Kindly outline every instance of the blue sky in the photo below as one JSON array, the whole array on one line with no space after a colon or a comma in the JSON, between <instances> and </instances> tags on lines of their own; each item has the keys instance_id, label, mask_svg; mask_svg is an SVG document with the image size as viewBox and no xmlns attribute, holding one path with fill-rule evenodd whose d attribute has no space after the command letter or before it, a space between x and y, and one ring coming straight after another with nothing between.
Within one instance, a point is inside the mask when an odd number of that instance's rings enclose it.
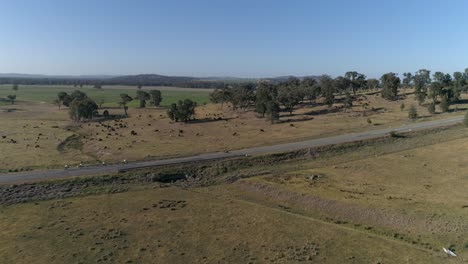
<instances>
[{"instance_id":1,"label":"blue sky","mask_svg":"<svg viewBox=\"0 0 468 264\"><path fill-rule=\"evenodd\" d=\"M422 67L451 73L468 67L468 1L455 0L449 1L373 0L343 1L331 0L324 1L224 0L162 1L80 0L42 1L0 0L0 72L47 74L123 74L156 73L169 75L258 77L282 75L317 75L321 74L340 75L349 70L356 70L372 77L377 77L386 72L414 72Z\"/></svg>"}]
</instances>

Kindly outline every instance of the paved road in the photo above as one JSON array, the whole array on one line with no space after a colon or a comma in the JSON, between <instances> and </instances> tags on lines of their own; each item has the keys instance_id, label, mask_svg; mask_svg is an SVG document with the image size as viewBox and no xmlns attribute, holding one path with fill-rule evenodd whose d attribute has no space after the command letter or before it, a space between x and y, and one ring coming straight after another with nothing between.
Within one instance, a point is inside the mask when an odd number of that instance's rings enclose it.
<instances>
[{"instance_id":1,"label":"paved road","mask_svg":"<svg viewBox=\"0 0 468 264\"><path fill-rule=\"evenodd\" d=\"M117 164L102 166L93 166L63 170L65 169L42 171L36 171L0 174L0 184L8 184L60 178L100 174L107 173L115 173L120 170L140 168L144 167L174 164L209 160L248 155L256 155L294 151L307 148L337 144L376 138L386 135L392 131L399 132L407 132L440 127L453 125L461 122L464 117L457 117L453 118L427 122L413 123L395 128L389 128L348 134L337 136L309 140L298 142L251 148L232 151L228 153L223 152L209 153L186 157L159 160L135 162L124 164Z\"/></svg>"}]
</instances>

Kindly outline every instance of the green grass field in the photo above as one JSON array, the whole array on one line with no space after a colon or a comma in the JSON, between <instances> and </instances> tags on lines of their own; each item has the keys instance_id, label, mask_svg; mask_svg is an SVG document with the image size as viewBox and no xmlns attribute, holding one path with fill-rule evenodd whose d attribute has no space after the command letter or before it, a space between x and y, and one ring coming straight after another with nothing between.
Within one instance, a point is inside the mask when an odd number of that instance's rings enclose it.
<instances>
[{"instance_id":1,"label":"green grass field","mask_svg":"<svg viewBox=\"0 0 468 264\"><path fill-rule=\"evenodd\" d=\"M73 86L59 85L20 85L19 90L15 92L12 89L12 85L0 85L0 98L4 98L8 95L13 94L17 94L17 100L26 101L41 101L51 103L56 99L57 93L63 91L70 93L74 90L79 90L85 92L86 94L97 102L104 100L104 106L109 107L117 107L120 100L120 94L126 93L133 97L135 96L137 89L136 87L123 86L104 86L103 89L96 89L89 86L85 86L82 88L74 88ZM162 87L154 87L154 89L160 89L163 97L162 106L168 106L173 103L188 98L194 100L200 105L209 102L209 91L205 89L186 89ZM129 105L130 107L134 107L138 106L138 101L134 100ZM152 89L148 87L147 90Z\"/></svg>"}]
</instances>

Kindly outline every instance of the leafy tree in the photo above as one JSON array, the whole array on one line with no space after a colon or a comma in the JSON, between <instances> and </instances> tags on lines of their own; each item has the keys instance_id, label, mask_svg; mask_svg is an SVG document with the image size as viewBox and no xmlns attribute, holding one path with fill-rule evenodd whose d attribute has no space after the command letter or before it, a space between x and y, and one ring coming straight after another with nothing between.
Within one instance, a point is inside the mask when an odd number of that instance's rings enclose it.
<instances>
[{"instance_id":1,"label":"leafy tree","mask_svg":"<svg viewBox=\"0 0 468 264\"><path fill-rule=\"evenodd\" d=\"M367 85L369 89L373 89L372 90L377 88L380 82L378 81L380 80L374 79L368 79L367 81Z\"/></svg>"},{"instance_id":2,"label":"leafy tree","mask_svg":"<svg viewBox=\"0 0 468 264\"><path fill-rule=\"evenodd\" d=\"M279 85L278 90L278 94L277 98L279 103L281 103L290 114L292 114L294 108L301 100L301 96L298 92L297 86L289 84L290 83L283 83Z\"/></svg>"},{"instance_id":3,"label":"leafy tree","mask_svg":"<svg viewBox=\"0 0 468 264\"><path fill-rule=\"evenodd\" d=\"M414 75L413 80L415 89L416 99L420 105L423 103L427 96L427 86L431 83L430 72L430 71L425 69L421 69Z\"/></svg>"},{"instance_id":4,"label":"leafy tree","mask_svg":"<svg viewBox=\"0 0 468 264\"><path fill-rule=\"evenodd\" d=\"M94 84L93 88L98 89L102 89L102 88L101 84L97 83L98 84Z\"/></svg>"},{"instance_id":5,"label":"leafy tree","mask_svg":"<svg viewBox=\"0 0 468 264\"><path fill-rule=\"evenodd\" d=\"M466 79L463 73L461 72L454 72L453 76L454 81L454 85L459 89L463 89L461 88L466 85Z\"/></svg>"},{"instance_id":6,"label":"leafy tree","mask_svg":"<svg viewBox=\"0 0 468 264\"><path fill-rule=\"evenodd\" d=\"M221 108L223 107L224 103L231 101L232 97L233 97L232 93L232 89L226 86L221 89L215 89L210 95L210 101L214 103L219 103L221 104Z\"/></svg>"},{"instance_id":7,"label":"leafy tree","mask_svg":"<svg viewBox=\"0 0 468 264\"><path fill-rule=\"evenodd\" d=\"M412 73L408 72L404 73L403 74L404 77L402 81L403 85L404 88L408 88L411 87L412 81L413 83L413 77Z\"/></svg>"},{"instance_id":8,"label":"leafy tree","mask_svg":"<svg viewBox=\"0 0 468 264\"><path fill-rule=\"evenodd\" d=\"M57 95L57 99L60 103L61 104L65 105L65 103L64 103L66 99L67 96L68 98L68 94L65 92L59 92ZM60 109L60 106L59 107Z\"/></svg>"},{"instance_id":9,"label":"leafy tree","mask_svg":"<svg viewBox=\"0 0 468 264\"><path fill-rule=\"evenodd\" d=\"M84 92L77 90L73 91L70 95L70 97L71 101L76 100L74 99L81 100L88 98L88 96Z\"/></svg>"},{"instance_id":10,"label":"leafy tree","mask_svg":"<svg viewBox=\"0 0 468 264\"><path fill-rule=\"evenodd\" d=\"M431 102L428 106L428 111L430 114L434 114L436 110L436 106L434 102Z\"/></svg>"},{"instance_id":11,"label":"leafy tree","mask_svg":"<svg viewBox=\"0 0 468 264\"><path fill-rule=\"evenodd\" d=\"M268 110L268 106L271 102L276 101L276 100L278 93L276 86L274 85L270 82L264 81L262 81L258 83L255 96L255 111L261 114L263 118L264 117Z\"/></svg>"},{"instance_id":12,"label":"leafy tree","mask_svg":"<svg viewBox=\"0 0 468 264\"><path fill-rule=\"evenodd\" d=\"M13 83L12 90L16 92L17 90L18 92L19 86L18 88L18 84L14 84Z\"/></svg>"},{"instance_id":13,"label":"leafy tree","mask_svg":"<svg viewBox=\"0 0 468 264\"><path fill-rule=\"evenodd\" d=\"M356 92L357 90L365 88L367 84L366 80L366 76L355 71L350 71L345 73L345 77L349 79L350 81L350 85L354 95L356 95Z\"/></svg>"},{"instance_id":14,"label":"leafy tree","mask_svg":"<svg viewBox=\"0 0 468 264\"><path fill-rule=\"evenodd\" d=\"M62 103L58 98L57 98L53 100L53 104L57 106L58 106L59 110L60 110Z\"/></svg>"},{"instance_id":15,"label":"leafy tree","mask_svg":"<svg viewBox=\"0 0 468 264\"><path fill-rule=\"evenodd\" d=\"M416 108L414 105L411 105L408 112L408 118L414 120L412 119L416 119L418 115Z\"/></svg>"},{"instance_id":16,"label":"leafy tree","mask_svg":"<svg viewBox=\"0 0 468 264\"><path fill-rule=\"evenodd\" d=\"M352 107L353 99L352 95L347 91L346 90L344 102L342 103L344 103L344 107L346 108L350 108Z\"/></svg>"},{"instance_id":17,"label":"leafy tree","mask_svg":"<svg viewBox=\"0 0 468 264\"><path fill-rule=\"evenodd\" d=\"M325 99L325 103L330 107L334 104L335 100L334 92L335 92L334 80L329 76L327 75L322 75L320 78L320 84L322 95Z\"/></svg>"},{"instance_id":18,"label":"leafy tree","mask_svg":"<svg viewBox=\"0 0 468 264\"><path fill-rule=\"evenodd\" d=\"M146 106L146 100L150 100L151 98L150 94L142 90L138 90L136 94L136 98L140 101L140 108L145 108Z\"/></svg>"},{"instance_id":19,"label":"leafy tree","mask_svg":"<svg viewBox=\"0 0 468 264\"><path fill-rule=\"evenodd\" d=\"M335 87L335 91L341 94L341 93L346 91L351 85L351 80L347 78L341 76L337 76L339 77L335 78L334 83Z\"/></svg>"},{"instance_id":20,"label":"leafy tree","mask_svg":"<svg viewBox=\"0 0 468 264\"><path fill-rule=\"evenodd\" d=\"M448 112L450 104L448 98L447 99L444 95L442 98L439 106L442 112Z\"/></svg>"},{"instance_id":21,"label":"leafy tree","mask_svg":"<svg viewBox=\"0 0 468 264\"><path fill-rule=\"evenodd\" d=\"M302 80L301 85L303 92L306 98L312 103L320 94L320 90L316 80L312 78L307 77Z\"/></svg>"},{"instance_id":22,"label":"leafy tree","mask_svg":"<svg viewBox=\"0 0 468 264\"><path fill-rule=\"evenodd\" d=\"M273 123L277 120L279 120L280 115L279 117L280 108L279 103L275 101L269 101L266 106L267 111L266 112L267 115L272 124Z\"/></svg>"},{"instance_id":23,"label":"leafy tree","mask_svg":"<svg viewBox=\"0 0 468 264\"><path fill-rule=\"evenodd\" d=\"M430 84L429 89L429 96L432 100L434 104L437 102L437 97L442 95L443 86L442 85L440 82L434 82Z\"/></svg>"},{"instance_id":24,"label":"leafy tree","mask_svg":"<svg viewBox=\"0 0 468 264\"><path fill-rule=\"evenodd\" d=\"M179 100L177 104L173 103L170 108L167 112L169 118L174 121L176 122L181 121L187 122L193 119L195 114L196 102L193 101L189 99L184 99L186 100Z\"/></svg>"},{"instance_id":25,"label":"leafy tree","mask_svg":"<svg viewBox=\"0 0 468 264\"><path fill-rule=\"evenodd\" d=\"M162 100L162 95L160 90L150 90L149 93L151 97L151 104L155 106L160 106L160 104Z\"/></svg>"},{"instance_id":26,"label":"leafy tree","mask_svg":"<svg viewBox=\"0 0 468 264\"><path fill-rule=\"evenodd\" d=\"M6 97L10 100L11 104L14 104L16 99L16 95L9 95Z\"/></svg>"},{"instance_id":27,"label":"leafy tree","mask_svg":"<svg viewBox=\"0 0 468 264\"><path fill-rule=\"evenodd\" d=\"M367 85L367 83L366 76L363 74L358 73L358 74L354 82L356 87L356 88L353 92L354 96L356 92L356 90L361 90L366 89Z\"/></svg>"},{"instance_id":28,"label":"leafy tree","mask_svg":"<svg viewBox=\"0 0 468 264\"><path fill-rule=\"evenodd\" d=\"M382 97L388 100L395 100L397 99L399 84L400 86L400 78L395 75L397 74L393 73L386 73L381 77L382 87L383 85L382 92Z\"/></svg>"},{"instance_id":29,"label":"leafy tree","mask_svg":"<svg viewBox=\"0 0 468 264\"><path fill-rule=\"evenodd\" d=\"M98 106L94 101L89 98L86 98L82 99L74 99L71 103L70 107L69 112L71 119L78 122L84 118L88 119L92 119L95 114L96 116L97 112Z\"/></svg>"},{"instance_id":30,"label":"leafy tree","mask_svg":"<svg viewBox=\"0 0 468 264\"><path fill-rule=\"evenodd\" d=\"M230 102L233 106L233 110L237 109L238 108L245 109L251 105L255 98L254 91L255 86L251 83L248 83L244 84L239 84L234 87L231 91L229 100Z\"/></svg>"},{"instance_id":31,"label":"leafy tree","mask_svg":"<svg viewBox=\"0 0 468 264\"><path fill-rule=\"evenodd\" d=\"M127 94L120 94L121 101L119 103L123 108L126 116L128 116L128 113L127 112L128 108L127 103L131 102L134 99Z\"/></svg>"},{"instance_id":32,"label":"leafy tree","mask_svg":"<svg viewBox=\"0 0 468 264\"><path fill-rule=\"evenodd\" d=\"M73 99L72 97L65 92L59 92L57 95L57 100L63 105L68 107Z\"/></svg>"}]
</instances>

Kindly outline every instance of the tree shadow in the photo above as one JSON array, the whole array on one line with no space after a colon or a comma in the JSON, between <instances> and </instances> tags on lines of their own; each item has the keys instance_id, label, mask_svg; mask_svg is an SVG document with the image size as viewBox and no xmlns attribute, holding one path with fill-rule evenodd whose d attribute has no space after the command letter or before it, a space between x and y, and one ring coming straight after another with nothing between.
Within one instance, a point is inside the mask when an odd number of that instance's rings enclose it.
<instances>
[{"instance_id":1,"label":"tree shadow","mask_svg":"<svg viewBox=\"0 0 468 264\"><path fill-rule=\"evenodd\" d=\"M318 110L313 110L305 113L302 115L314 116L318 115L322 115L326 114L335 113L343 111L344 107L335 107L333 108L329 108Z\"/></svg>"},{"instance_id":2,"label":"tree shadow","mask_svg":"<svg viewBox=\"0 0 468 264\"><path fill-rule=\"evenodd\" d=\"M195 119L188 122L187 123L197 124L198 123L211 123L215 122L226 121L226 122L235 118L203 118L201 119Z\"/></svg>"},{"instance_id":3,"label":"tree shadow","mask_svg":"<svg viewBox=\"0 0 468 264\"><path fill-rule=\"evenodd\" d=\"M285 119L281 120L281 119L276 121L275 123L279 124L284 123L292 123L309 121L315 119L312 117L308 117L304 118L297 118L293 119L289 118L284 120Z\"/></svg>"},{"instance_id":4,"label":"tree shadow","mask_svg":"<svg viewBox=\"0 0 468 264\"><path fill-rule=\"evenodd\" d=\"M461 107L463 108L457 107L457 109L449 109L448 112L451 113L455 112L464 111L468 110L468 108L466 107Z\"/></svg>"}]
</instances>

